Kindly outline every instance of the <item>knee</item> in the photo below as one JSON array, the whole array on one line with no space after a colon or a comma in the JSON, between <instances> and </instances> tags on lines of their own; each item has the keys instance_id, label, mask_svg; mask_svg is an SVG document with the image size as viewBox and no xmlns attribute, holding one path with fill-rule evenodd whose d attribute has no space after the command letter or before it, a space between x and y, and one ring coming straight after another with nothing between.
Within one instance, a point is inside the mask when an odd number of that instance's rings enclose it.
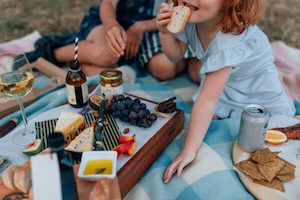
<instances>
[{"instance_id":1,"label":"knee","mask_svg":"<svg viewBox=\"0 0 300 200\"><path fill-rule=\"evenodd\" d=\"M102 47L98 47L95 51L93 51L91 56L93 60L94 64L101 66L104 66L109 67L114 65L118 62L118 58L114 57L109 51L109 50Z\"/></svg>"},{"instance_id":2,"label":"knee","mask_svg":"<svg viewBox=\"0 0 300 200\"><path fill-rule=\"evenodd\" d=\"M150 60L147 66L148 70L153 76L162 81L169 80L173 78L177 75L178 71L178 68L182 68L183 64L182 66L183 63L180 62L176 64L176 63L171 62L164 54L160 53L161 54L156 55L152 58Z\"/></svg>"},{"instance_id":3,"label":"knee","mask_svg":"<svg viewBox=\"0 0 300 200\"><path fill-rule=\"evenodd\" d=\"M174 68L175 68L175 64L163 63L148 63L148 71L155 77L161 81L163 81L171 79L176 75Z\"/></svg>"}]
</instances>

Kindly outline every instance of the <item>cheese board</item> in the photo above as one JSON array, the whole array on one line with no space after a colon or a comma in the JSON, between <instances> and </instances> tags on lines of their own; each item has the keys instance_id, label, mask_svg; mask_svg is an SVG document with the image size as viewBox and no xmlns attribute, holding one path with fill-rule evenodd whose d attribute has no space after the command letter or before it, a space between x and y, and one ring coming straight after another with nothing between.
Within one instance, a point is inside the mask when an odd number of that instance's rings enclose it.
<instances>
[{"instance_id":1,"label":"cheese board","mask_svg":"<svg viewBox=\"0 0 300 200\"><path fill-rule=\"evenodd\" d=\"M278 155L282 158L295 165L296 166L295 173L295 178L292 180L284 183L285 192L283 192L260 185L255 183L240 172L237 173L240 179L246 188L258 199L270 199L275 200L292 199L296 199L300 196L300 192L298 187L300 184L300 162L299 158L300 152L300 140L288 140L287 142L277 145L273 145L265 142L265 147L267 147L273 152L280 152ZM294 118L279 115L270 118L268 129L278 127L285 127L293 125L299 123L300 121ZM247 160L251 154L239 147L238 143L236 140L233 147L232 155L233 163L235 164L243 160Z\"/></svg>"}]
</instances>

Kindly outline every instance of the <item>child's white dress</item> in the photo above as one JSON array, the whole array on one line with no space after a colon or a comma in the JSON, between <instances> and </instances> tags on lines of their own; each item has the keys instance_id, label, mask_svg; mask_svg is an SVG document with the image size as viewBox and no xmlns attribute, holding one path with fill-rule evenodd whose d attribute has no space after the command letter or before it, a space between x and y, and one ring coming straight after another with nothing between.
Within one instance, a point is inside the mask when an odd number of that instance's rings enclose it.
<instances>
[{"instance_id":1,"label":"child's white dress","mask_svg":"<svg viewBox=\"0 0 300 200\"><path fill-rule=\"evenodd\" d=\"M274 64L274 59L270 43L266 35L256 26L252 26L239 35L230 34L219 31L216 36L211 42L205 53L197 36L196 28L196 24L187 24L185 28L182 32L176 34L176 37L191 47L198 59L202 61L203 65L200 71L201 83L197 92L193 97L194 102L199 94L205 78L206 73L215 71L228 66L233 66L232 72L220 98L216 106L214 114L221 118L234 117L239 117L244 107L249 104L259 104L265 106L271 115L280 114L291 116L295 115L295 108L293 103L288 97L278 77L278 73Z\"/></svg>"}]
</instances>

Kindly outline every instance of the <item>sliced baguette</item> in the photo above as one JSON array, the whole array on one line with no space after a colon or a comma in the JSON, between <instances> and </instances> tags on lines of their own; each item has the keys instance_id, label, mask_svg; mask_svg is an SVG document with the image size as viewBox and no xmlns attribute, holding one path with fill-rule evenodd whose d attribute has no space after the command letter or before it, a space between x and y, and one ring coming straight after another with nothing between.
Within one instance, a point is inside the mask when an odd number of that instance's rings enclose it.
<instances>
[{"instance_id":1,"label":"sliced baguette","mask_svg":"<svg viewBox=\"0 0 300 200\"><path fill-rule=\"evenodd\" d=\"M31 186L31 171L30 164L25 163L24 166L18 166L15 171L14 178L14 183L17 189L18 189L25 193L28 193Z\"/></svg>"},{"instance_id":2,"label":"sliced baguette","mask_svg":"<svg viewBox=\"0 0 300 200\"><path fill-rule=\"evenodd\" d=\"M182 31L186 24L190 15L190 8L182 5L180 5L173 8L173 12L172 14L170 23L167 25L167 29L172 33L177 33Z\"/></svg>"},{"instance_id":3,"label":"sliced baguette","mask_svg":"<svg viewBox=\"0 0 300 200\"><path fill-rule=\"evenodd\" d=\"M3 182L6 187L13 190L16 189L14 182L14 179L15 171L17 167L18 166L14 165L12 166L8 169L7 169L3 175Z\"/></svg>"},{"instance_id":4,"label":"sliced baguette","mask_svg":"<svg viewBox=\"0 0 300 200\"><path fill-rule=\"evenodd\" d=\"M54 132L60 132L66 137L77 130L83 123L84 125L84 117L81 115L76 113L68 112L61 112L61 113L56 124Z\"/></svg>"}]
</instances>

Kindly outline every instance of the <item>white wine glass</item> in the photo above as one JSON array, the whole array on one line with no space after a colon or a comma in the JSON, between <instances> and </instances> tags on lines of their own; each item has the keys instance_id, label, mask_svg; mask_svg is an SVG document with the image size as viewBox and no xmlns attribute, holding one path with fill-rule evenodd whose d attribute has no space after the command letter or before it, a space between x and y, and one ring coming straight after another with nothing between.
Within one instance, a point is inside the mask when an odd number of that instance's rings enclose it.
<instances>
[{"instance_id":1,"label":"white wine glass","mask_svg":"<svg viewBox=\"0 0 300 200\"><path fill-rule=\"evenodd\" d=\"M22 97L26 96L32 90L34 81L34 75L32 71L32 68L28 60L24 54L20 54L13 59L1 59L0 64L0 68L11 69L17 69L17 70L4 73L0 74L0 92L6 96L10 98L17 99L19 104L21 114L23 119L24 129L19 129L12 137L12 142L19 146L24 146L28 144L34 140L34 135L35 132L33 127L29 127L24 108L22 101ZM1 54L0 58L9 58L7 55Z\"/></svg>"}]
</instances>

